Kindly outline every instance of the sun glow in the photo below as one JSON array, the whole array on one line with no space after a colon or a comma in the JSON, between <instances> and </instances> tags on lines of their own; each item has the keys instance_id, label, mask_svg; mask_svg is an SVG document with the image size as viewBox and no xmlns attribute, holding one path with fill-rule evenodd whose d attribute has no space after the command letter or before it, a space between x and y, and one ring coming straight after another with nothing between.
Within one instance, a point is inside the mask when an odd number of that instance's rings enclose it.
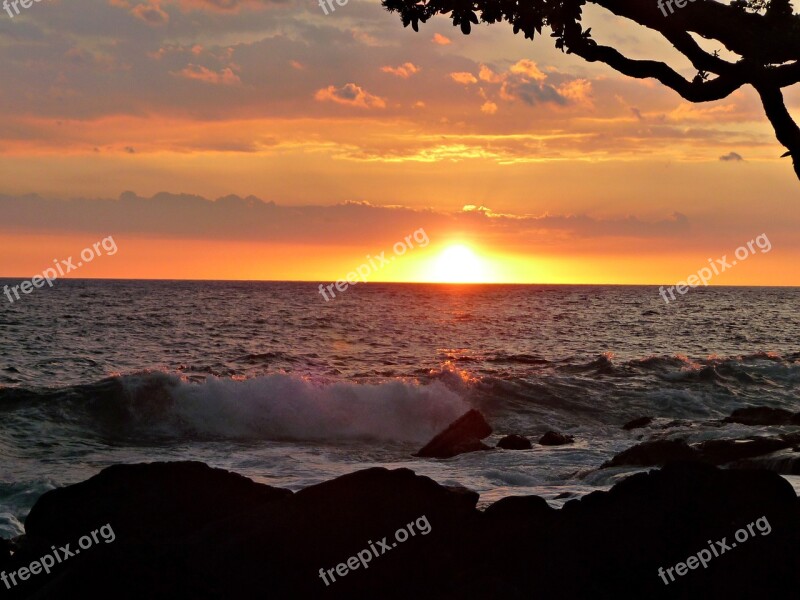
<instances>
[{"instance_id":1,"label":"sun glow","mask_svg":"<svg viewBox=\"0 0 800 600\"><path fill-rule=\"evenodd\" d=\"M460 244L445 248L434 261L429 272L429 280L434 282L447 283L477 283L489 281L487 266L483 260L475 254L470 247Z\"/></svg>"}]
</instances>

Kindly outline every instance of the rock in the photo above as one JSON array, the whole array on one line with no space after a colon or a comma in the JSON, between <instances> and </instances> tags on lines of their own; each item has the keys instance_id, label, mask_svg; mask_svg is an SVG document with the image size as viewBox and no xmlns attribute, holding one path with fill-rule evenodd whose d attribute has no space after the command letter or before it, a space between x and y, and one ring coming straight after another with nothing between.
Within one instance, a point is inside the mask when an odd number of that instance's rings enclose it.
<instances>
[{"instance_id":1,"label":"rock","mask_svg":"<svg viewBox=\"0 0 800 600\"><path fill-rule=\"evenodd\" d=\"M623 425L623 430L631 430L648 426L653 420L653 418L648 416L644 416L632 420Z\"/></svg>"},{"instance_id":2,"label":"rock","mask_svg":"<svg viewBox=\"0 0 800 600\"><path fill-rule=\"evenodd\" d=\"M167 539L192 533L218 520L291 496L292 492L257 483L240 475L212 467L200 462L172 462L111 466L85 482L48 492L40 497L25 521L27 546L39 538L47 547L50 543L75 540L103 525L110 524L117 536L132 540Z\"/></svg>"},{"instance_id":3,"label":"rock","mask_svg":"<svg viewBox=\"0 0 800 600\"><path fill-rule=\"evenodd\" d=\"M575 443L573 436L557 432L548 431L540 438L538 443L541 445L550 446L555 446Z\"/></svg>"},{"instance_id":4,"label":"rock","mask_svg":"<svg viewBox=\"0 0 800 600\"><path fill-rule=\"evenodd\" d=\"M2 571L11 558L12 545L10 541L0 538L0 571Z\"/></svg>"},{"instance_id":5,"label":"rock","mask_svg":"<svg viewBox=\"0 0 800 600\"><path fill-rule=\"evenodd\" d=\"M537 496L512 496L501 499L489 506L484 512L485 516L495 520L510 520L522 518L537 518L556 510L549 506L545 499Z\"/></svg>"},{"instance_id":6,"label":"rock","mask_svg":"<svg viewBox=\"0 0 800 600\"><path fill-rule=\"evenodd\" d=\"M555 597L572 598L724 598L728 600L794 597L800 584L800 516L797 497L788 482L773 472L726 470L702 464L672 463L663 468L627 477L607 492L599 491L569 501L558 511L536 496L504 498L482 512L476 509L478 495L462 488L448 488L406 469L373 468L352 473L280 498L249 505L257 488L208 467L184 476L184 484L196 490L203 483L215 482L221 506L250 506L245 510L210 509L202 527L177 527L188 509L190 519L198 518L192 506L161 504L160 523L173 524L167 531L156 528L138 536L120 536L111 544L100 544L63 563L52 575L40 574L5 594L7 598L83 598L209 600L213 598L331 598L335 599L486 598L498 593L507 598ZM47 500L49 508L68 521L87 517L84 505L98 504L96 483L71 486ZM708 540L731 540L742 531L748 539L718 556L709 555L709 569L693 569L666 586L658 574L708 547ZM148 474L152 464L114 473L114 484L136 498L146 497L151 491ZM143 507L116 494L118 508L104 507L122 523L134 523ZM55 520L41 520L37 535L52 539L65 527ZM15 558L6 571L26 565ZM163 469L154 468L154 477L163 477Z\"/></svg>"},{"instance_id":7,"label":"rock","mask_svg":"<svg viewBox=\"0 0 800 600\"><path fill-rule=\"evenodd\" d=\"M794 413L784 409L765 407L749 407L735 410L732 414L724 419L724 422L737 423L747 425L800 425L800 412Z\"/></svg>"},{"instance_id":8,"label":"rock","mask_svg":"<svg viewBox=\"0 0 800 600\"><path fill-rule=\"evenodd\" d=\"M465 542L481 513L475 509L479 494L460 488L446 487L406 469L392 470L373 468L346 475L272 502L264 502L245 511L209 511L217 523L178 537L165 536L156 528L146 538L132 539L121 536L111 545L103 544L78 560L70 560L70 569L49 583L43 597L134 598L263 598L267 589L274 598L315 598L330 590L333 598L374 597L402 598L421 588L446 596L443 586L458 583L450 578L464 574L462 564L467 565L466 549L475 547ZM372 556L368 566L345 576L337 575L335 568L365 549L368 556L373 546L379 555ZM248 504L251 492L240 486L237 492L224 493L227 504ZM81 496L87 504L95 501L89 487L66 489L72 499ZM118 522L132 522L140 508L128 503ZM182 521L182 508L173 507L162 515L162 520ZM334 569L326 585L318 573L321 568ZM127 488L137 497L142 481L132 482ZM405 529L407 541L395 543L397 530ZM71 510L81 517L81 507L72 502ZM39 533L52 537L57 531L45 530Z\"/></svg>"},{"instance_id":9,"label":"rock","mask_svg":"<svg viewBox=\"0 0 800 600\"><path fill-rule=\"evenodd\" d=\"M683 420L672 420L661 426L661 429L666 429L678 427L692 427L693 423L689 421Z\"/></svg>"},{"instance_id":10,"label":"rock","mask_svg":"<svg viewBox=\"0 0 800 600\"><path fill-rule=\"evenodd\" d=\"M785 475L800 475L800 457L795 449L789 450L788 449L770 454L741 460L736 462L731 465L735 468L752 469L764 469Z\"/></svg>"},{"instance_id":11,"label":"rock","mask_svg":"<svg viewBox=\"0 0 800 600\"><path fill-rule=\"evenodd\" d=\"M787 481L774 474L761 471L728 471L696 463L673 463L661 469L635 475L615 485L609 492L597 492L567 502L562 510L543 510L540 503L532 503L527 515L519 504L506 510L515 517L506 528L502 519L486 519L483 545L491 549L482 568L503 580L513 582L519 594L512 597L613 598L738 598L772 597L761 588L765 585L775 597L794 595L793 587L800 582L796 566L800 555L793 545L800 543L800 521L796 497ZM773 532L765 536L754 526L755 536L728 553L712 558L707 569L696 569L666 586L658 575L659 568L667 569L708 547L707 540L732 540L736 531L766 515ZM787 537L775 539L780 521ZM785 551L792 558L781 557Z\"/></svg>"},{"instance_id":12,"label":"rock","mask_svg":"<svg viewBox=\"0 0 800 600\"><path fill-rule=\"evenodd\" d=\"M699 460L699 455L697 451L681 440L656 440L638 444L616 455L609 461L603 464L601 468L621 466L651 466L662 465L672 461L686 461Z\"/></svg>"},{"instance_id":13,"label":"rock","mask_svg":"<svg viewBox=\"0 0 800 600\"><path fill-rule=\"evenodd\" d=\"M532 445L529 439L520 435L512 434L504 437L498 441L497 446L499 448L513 450L519 450L532 449Z\"/></svg>"},{"instance_id":14,"label":"rock","mask_svg":"<svg viewBox=\"0 0 800 600\"><path fill-rule=\"evenodd\" d=\"M730 439L708 440L697 444L689 445L681 440L658 440L641 443L618 454L601 466L603 468L614 466L659 466L671 461L693 461L702 462L712 465L723 465L767 454L792 447L800 438L800 433L768 437L758 436L742 439Z\"/></svg>"},{"instance_id":15,"label":"rock","mask_svg":"<svg viewBox=\"0 0 800 600\"><path fill-rule=\"evenodd\" d=\"M710 464L719 465L767 454L786 448L791 447L791 443L779 437L753 437L744 439L707 440L694 446L699 451L701 460Z\"/></svg>"},{"instance_id":16,"label":"rock","mask_svg":"<svg viewBox=\"0 0 800 600\"><path fill-rule=\"evenodd\" d=\"M463 453L491 449L480 441L492 433L492 429L483 416L479 411L472 409L460 417L444 430L437 435L413 456L435 458L449 458Z\"/></svg>"}]
</instances>

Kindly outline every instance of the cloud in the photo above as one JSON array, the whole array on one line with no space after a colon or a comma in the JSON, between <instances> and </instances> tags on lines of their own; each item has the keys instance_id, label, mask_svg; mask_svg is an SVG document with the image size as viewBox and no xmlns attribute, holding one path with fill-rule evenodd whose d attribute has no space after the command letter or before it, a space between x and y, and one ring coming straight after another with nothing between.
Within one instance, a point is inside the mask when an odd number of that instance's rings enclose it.
<instances>
[{"instance_id":1,"label":"cloud","mask_svg":"<svg viewBox=\"0 0 800 600\"><path fill-rule=\"evenodd\" d=\"M191 54L195 56L200 56L204 51L203 45L197 44L190 45L170 44L165 44L156 51L148 53L148 56L156 60L161 60L168 56L172 55Z\"/></svg>"},{"instance_id":2,"label":"cloud","mask_svg":"<svg viewBox=\"0 0 800 600\"><path fill-rule=\"evenodd\" d=\"M195 80L215 85L236 85L241 84L241 80L233 71L229 66L218 72L213 71L203 66L189 64L187 67L175 74L176 75L188 79Z\"/></svg>"},{"instance_id":3,"label":"cloud","mask_svg":"<svg viewBox=\"0 0 800 600\"><path fill-rule=\"evenodd\" d=\"M352 30L351 34L353 39L358 42L365 45L372 47L377 47L386 46L387 42L383 42L379 39L366 32L359 30Z\"/></svg>"},{"instance_id":4,"label":"cloud","mask_svg":"<svg viewBox=\"0 0 800 600\"><path fill-rule=\"evenodd\" d=\"M460 231L477 241L491 240L499 245L518 244L571 246L568 240L606 238L683 238L690 230L688 218L679 212L657 220L645 220L632 216L601 219L585 215L555 214L499 214L486 207L467 206L459 211L440 211L399 206L384 207L365 202L348 202L331 205L283 206L251 196L245 198L231 195L212 200L196 195L161 192L150 197L141 197L132 192L125 192L117 199L46 199L36 195L18 196L0 196L0 231L26 231L46 233L81 233L142 235L172 239L194 239L351 245L353 231L359 231L359 241L380 244L422 227L433 237L438 232Z\"/></svg>"},{"instance_id":5,"label":"cloud","mask_svg":"<svg viewBox=\"0 0 800 600\"><path fill-rule=\"evenodd\" d=\"M163 1L174 3L179 5L183 11L205 11L223 13L237 13L244 8L255 10L266 8L274 4L283 4L289 0L165 0Z\"/></svg>"},{"instance_id":6,"label":"cloud","mask_svg":"<svg viewBox=\"0 0 800 600\"><path fill-rule=\"evenodd\" d=\"M559 85L557 89L560 96L575 104L589 107L593 106L592 97L592 83L585 79L575 79Z\"/></svg>"},{"instance_id":7,"label":"cloud","mask_svg":"<svg viewBox=\"0 0 800 600\"><path fill-rule=\"evenodd\" d=\"M478 80L471 73L465 72L454 72L449 74L452 80L465 85L477 83Z\"/></svg>"},{"instance_id":8,"label":"cloud","mask_svg":"<svg viewBox=\"0 0 800 600\"><path fill-rule=\"evenodd\" d=\"M735 152L731 152L727 154L719 157L719 161L730 162L742 162L746 160L739 154Z\"/></svg>"},{"instance_id":9,"label":"cloud","mask_svg":"<svg viewBox=\"0 0 800 600\"><path fill-rule=\"evenodd\" d=\"M353 83L348 83L338 89L332 85L317 91L314 96L317 101L331 101L339 104L364 108L386 108L386 101L382 98L369 93L359 86Z\"/></svg>"},{"instance_id":10,"label":"cloud","mask_svg":"<svg viewBox=\"0 0 800 600\"><path fill-rule=\"evenodd\" d=\"M547 84L543 84L537 81L528 81L523 79L521 80L513 80L504 82L500 91L500 97L505 100L521 100L525 103L531 106L547 103L551 103L562 106L567 104L567 99L559 93L559 91L551 85Z\"/></svg>"},{"instance_id":11,"label":"cloud","mask_svg":"<svg viewBox=\"0 0 800 600\"><path fill-rule=\"evenodd\" d=\"M527 59L522 59L510 67L508 72L499 76L502 83L499 93L499 97L504 100L511 101L520 100L531 106L548 103L563 106L576 98L585 99L590 88L590 83L583 80L575 80L563 83L560 90L548 82L549 76L540 70L534 61ZM575 81L585 81L580 84L575 84Z\"/></svg>"},{"instance_id":12,"label":"cloud","mask_svg":"<svg viewBox=\"0 0 800 600\"><path fill-rule=\"evenodd\" d=\"M509 67L508 71L499 73L483 63L479 66L478 79L470 72L450 72L450 78L459 83L467 85L480 81L486 84L477 91L484 102L480 108L483 113L494 114L498 108L497 100L512 102L519 100L530 106L549 104L556 106L577 105L593 108L592 93L592 83L586 79L571 78L551 68L549 75L542 71L535 62L529 59L521 59Z\"/></svg>"},{"instance_id":13,"label":"cloud","mask_svg":"<svg viewBox=\"0 0 800 600\"><path fill-rule=\"evenodd\" d=\"M152 3L138 4L131 9L131 14L150 25L157 26L163 25L169 23L169 14L161 8L159 3L157 0L153 0Z\"/></svg>"},{"instance_id":14,"label":"cloud","mask_svg":"<svg viewBox=\"0 0 800 600\"><path fill-rule=\"evenodd\" d=\"M450 160L455 156L479 156L505 164L509 162L571 160L591 154L602 160L684 159L714 161L734 147L746 148L751 159L774 155L774 136L751 123L763 120L757 96L745 91L724 101L699 106L681 102L657 84L608 75L582 79L548 66L544 59L503 60L514 51L504 45L480 57L476 49L453 38L452 47L430 49L432 30L417 45L408 44L408 31L385 19L379 5L372 13L351 2L347 12L358 9L346 23L322 17L316 4L297 5L290 10L254 10L280 4L266 2L151 0L72 0L49 5L48 11L31 11L30 19L3 30L8 47L5 60L0 62L0 80L14 84L0 93L5 118L0 125L0 150L4 158L32 154L118 152L125 144L135 146L138 157L160 152L244 151L288 155L302 146L365 160ZM135 7L159 9L170 16L166 26L153 27L129 14ZM406 123L413 118L429 136L405 136ZM640 111L643 121L613 99L618 95ZM264 146L262 131L271 131L281 144ZM88 183L74 183L69 193L90 189ZM364 127L353 128L346 119L359 118ZM596 104L590 119L583 108ZM436 61L429 61L431 49L439 53ZM469 130L475 137L460 137Z\"/></svg>"},{"instance_id":15,"label":"cloud","mask_svg":"<svg viewBox=\"0 0 800 600\"><path fill-rule=\"evenodd\" d=\"M397 67L385 66L381 67L381 72L389 73L401 78L406 79L419 72L422 69L410 62L407 62Z\"/></svg>"},{"instance_id":16,"label":"cloud","mask_svg":"<svg viewBox=\"0 0 800 600\"><path fill-rule=\"evenodd\" d=\"M502 77L493 71L492 69L485 65L481 65L479 73L479 79L486 82L493 83L498 83L502 81Z\"/></svg>"},{"instance_id":17,"label":"cloud","mask_svg":"<svg viewBox=\"0 0 800 600\"><path fill-rule=\"evenodd\" d=\"M438 33L435 33L432 39L433 43L444 46L444 45L448 45L453 42L447 37Z\"/></svg>"},{"instance_id":18,"label":"cloud","mask_svg":"<svg viewBox=\"0 0 800 600\"><path fill-rule=\"evenodd\" d=\"M526 76L526 78L538 81L544 81L547 77L538 67L535 62L529 59L522 59L510 67L509 71L514 74Z\"/></svg>"}]
</instances>

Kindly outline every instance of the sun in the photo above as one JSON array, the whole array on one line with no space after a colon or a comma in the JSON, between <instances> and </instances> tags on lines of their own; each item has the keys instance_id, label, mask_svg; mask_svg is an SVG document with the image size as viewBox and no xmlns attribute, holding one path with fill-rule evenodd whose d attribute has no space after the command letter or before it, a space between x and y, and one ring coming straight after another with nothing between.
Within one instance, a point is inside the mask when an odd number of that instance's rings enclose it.
<instances>
[{"instance_id":1,"label":"sun","mask_svg":"<svg viewBox=\"0 0 800 600\"><path fill-rule=\"evenodd\" d=\"M462 244L450 245L442 251L434 261L430 269L429 280L441 283L478 283L487 281L487 269L483 260L477 256L471 248Z\"/></svg>"}]
</instances>

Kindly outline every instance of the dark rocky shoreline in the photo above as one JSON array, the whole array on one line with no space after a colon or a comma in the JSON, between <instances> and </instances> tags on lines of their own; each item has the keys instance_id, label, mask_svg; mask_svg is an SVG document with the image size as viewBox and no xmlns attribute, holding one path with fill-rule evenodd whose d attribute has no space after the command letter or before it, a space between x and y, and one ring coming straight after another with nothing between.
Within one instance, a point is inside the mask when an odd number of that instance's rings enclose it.
<instances>
[{"instance_id":1,"label":"dark rocky shoreline","mask_svg":"<svg viewBox=\"0 0 800 600\"><path fill-rule=\"evenodd\" d=\"M633 475L606 492L594 492L557 510L536 496L504 498L482 511L476 509L478 494L461 488L448 488L408 470L367 469L292 493L196 462L114 465L85 482L50 492L41 497L26 521L27 535L16 542L16 553L11 561L0 543L0 571L13 572L68 542L74 549L79 538L108 523L117 535L113 543L101 543L56 567L51 575L39 574L3 594L11 598L491 598L795 598L800 585L800 503L789 483L775 473L761 470L726 470L699 463L672 463L659 470ZM430 524L430 534L414 536L369 564L326 586L318 571L335 567L368 546L423 515ZM733 539L734 532L764 515L772 528L768 535L759 534L666 586L657 573L708 547L708 540Z\"/></svg>"},{"instance_id":2,"label":"dark rocky shoreline","mask_svg":"<svg viewBox=\"0 0 800 600\"><path fill-rule=\"evenodd\" d=\"M508 497L478 511L479 494L459 487L446 487L406 469L369 468L294 492L257 483L245 477L196 462L115 465L84 482L48 492L39 499L26 519L26 535L14 541L0 540L0 574L17 573L17 586L0 583L0 590L9 598L221 599L226 598L520 598L769 598L796 597L800 586L800 502L789 483L775 472L797 473L799 432L769 436L711 440L689 445L681 439L650 439L626 449L600 467L663 467L627 477L607 492L599 491L568 501L559 511L537 496ZM417 455L444 458L467 452L492 450L481 441L493 431L480 413L472 409L431 440ZM800 415L766 407L737 410L724 421L750 425L796 425ZM46 555L57 556L66 543L76 552L47 573L22 573ZM512 433L497 444L506 451L531 451L531 440ZM688 558L707 548L715 548L734 544L700 568ZM623 426L625 430L664 429L650 417L640 417ZM570 444L573 436L548 431L538 444ZM409 537L401 529L414 522L430 525ZM103 526L114 533L113 539L89 540ZM91 543L81 554L77 547L81 537ZM752 529L758 519L770 529Z\"/></svg>"}]
</instances>

